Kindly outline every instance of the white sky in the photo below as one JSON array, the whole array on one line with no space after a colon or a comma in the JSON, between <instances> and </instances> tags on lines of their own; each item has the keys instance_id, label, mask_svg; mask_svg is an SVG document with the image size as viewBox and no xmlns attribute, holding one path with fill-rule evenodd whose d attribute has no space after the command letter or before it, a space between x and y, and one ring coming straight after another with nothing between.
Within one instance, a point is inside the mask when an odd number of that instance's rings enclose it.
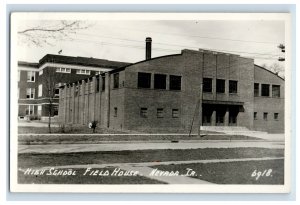
<instances>
[{"instance_id":1,"label":"white sky","mask_svg":"<svg viewBox=\"0 0 300 205\"><path fill-rule=\"evenodd\" d=\"M277 47L280 43L284 43L284 21L237 21L158 21L149 20L145 21L101 21L85 22L91 26L87 29L78 31L78 33L71 35L73 40L66 40L54 42L54 46L44 45L43 47L39 47L22 43L18 43L18 58L23 61L36 62L47 54L58 54L58 51L62 49L62 55L89 57L128 62L135 62L144 60L145 56L145 37L152 37L152 57L180 53L182 49L191 49L196 50L200 48L218 50L222 50L229 53L237 53L242 56L254 58L256 64L260 65L265 64L270 65L275 62L285 65L277 60L279 56L283 57L283 55ZM47 24L52 25L56 22L34 21L26 21L19 25L19 29L29 28L39 24L43 25Z\"/></svg>"}]
</instances>

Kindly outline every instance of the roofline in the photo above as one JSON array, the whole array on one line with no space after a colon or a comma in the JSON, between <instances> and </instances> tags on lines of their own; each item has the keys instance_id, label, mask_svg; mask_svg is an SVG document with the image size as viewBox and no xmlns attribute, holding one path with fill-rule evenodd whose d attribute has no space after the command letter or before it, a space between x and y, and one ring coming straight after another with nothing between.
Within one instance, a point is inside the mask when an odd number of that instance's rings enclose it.
<instances>
[{"instance_id":1,"label":"roofline","mask_svg":"<svg viewBox=\"0 0 300 205\"><path fill-rule=\"evenodd\" d=\"M182 55L182 53L178 54L172 54L168 55L160 56L153 58L140 61L139 61L135 63L133 63L129 65L118 68L111 71L107 71L110 73L114 73L124 70L126 70L124 69L130 66L137 65L135 64L143 63L149 61L158 59L166 57L169 57Z\"/></svg>"},{"instance_id":2,"label":"roofline","mask_svg":"<svg viewBox=\"0 0 300 205\"><path fill-rule=\"evenodd\" d=\"M262 69L267 71L276 76L284 81L286 80L273 72L263 67L256 64L253 65L256 66Z\"/></svg>"},{"instance_id":3,"label":"roofline","mask_svg":"<svg viewBox=\"0 0 300 205\"><path fill-rule=\"evenodd\" d=\"M25 66L34 67L38 69L39 67L39 63L31 62L22 61L18 61L18 66Z\"/></svg>"}]
</instances>

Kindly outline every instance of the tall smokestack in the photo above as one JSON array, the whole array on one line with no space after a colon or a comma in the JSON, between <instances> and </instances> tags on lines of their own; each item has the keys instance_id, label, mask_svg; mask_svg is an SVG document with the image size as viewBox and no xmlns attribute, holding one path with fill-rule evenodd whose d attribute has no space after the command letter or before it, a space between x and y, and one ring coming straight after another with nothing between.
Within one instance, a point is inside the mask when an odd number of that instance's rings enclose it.
<instances>
[{"instance_id":1,"label":"tall smokestack","mask_svg":"<svg viewBox=\"0 0 300 205\"><path fill-rule=\"evenodd\" d=\"M152 41L151 37L147 37L145 41L146 41L146 60L147 60L151 59Z\"/></svg>"}]
</instances>

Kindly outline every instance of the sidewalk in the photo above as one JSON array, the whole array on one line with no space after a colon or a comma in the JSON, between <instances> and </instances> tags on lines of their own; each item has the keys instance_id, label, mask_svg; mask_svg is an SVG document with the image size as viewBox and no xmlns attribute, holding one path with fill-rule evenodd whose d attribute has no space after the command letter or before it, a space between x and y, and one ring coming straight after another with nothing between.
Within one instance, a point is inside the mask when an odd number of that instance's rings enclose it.
<instances>
[{"instance_id":1,"label":"sidewalk","mask_svg":"<svg viewBox=\"0 0 300 205\"><path fill-rule=\"evenodd\" d=\"M36 145L18 145L18 153L67 153L82 152L105 151L113 151L136 150L144 150L169 149L187 149L210 148L226 148L249 147L265 148L278 149L284 149L284 142L279 142L257 141L219 141L214 140L213 142L211 141L189 142L167 143L166 142L160 143L154 143L150 142L144 143L114 143L92 144L58 144Z\"/></svg>"}]
</instances>

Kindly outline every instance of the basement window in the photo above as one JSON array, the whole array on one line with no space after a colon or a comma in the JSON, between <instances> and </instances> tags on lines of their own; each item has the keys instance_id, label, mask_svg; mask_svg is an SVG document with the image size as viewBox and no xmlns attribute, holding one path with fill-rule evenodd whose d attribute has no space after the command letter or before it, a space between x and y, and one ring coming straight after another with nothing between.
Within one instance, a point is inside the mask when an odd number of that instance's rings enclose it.
<instances>
[{"instance_id":1,"label":"basement window","mask_svg":"<svg viewBox=\"0 0 300 205\"><path fill-rule=\"evenodd\" d=\"M117 117L118 113L118 108L116 107L114 107L114 117Z\"/></svg>"},{"instance_id":2,"label":"basement window","mask_svg":"<svg viewBox=\"0 0 300 205\"><path fill-rule=\"evenodd\" d=\"M262 84L261 87L261 96L269 97L270 95L270 88L269 90L270 86L269 84Z\"/></svg>"},{"instance_id":3,"label":"basement window","mask_svg":"<svg viewBox=\"0 0 300 205\"><path fill-rule=\"evenodd\" d=\"M281 97L280 96L280 85L272 85L272 97L277 98Z\"/></svg>"},{"instance_id":4,"label":"basement window","mask_svg":"<svg viewBox=\"0 0 300 205\"><path fill-rule=\"evenodd\" d=\"M203 92L212 92L212 78L203 78Z\"/></svg>"},{"instance_id":5,"label":"basement window","mask_svg":"<svg viewBox=\"0 0 300 205\"><path fill-rule=\"evenodd\" d=\"M163 108L157 108L157 118L163 118Z\"/></svg>"},{"instance_id":6,"label":"basement window","mask_svg":"<svg viewBox=\"0 0 300 205\"><path fill-rule=\"evenodd\" d=\"M278 120L279 118L279 113L274 113L274 120Z\"/></svg>"},{"instance_id":7,"label":"basement window","mask_svg":"<svg viewBox=\"0 0 300 205\"><path fill-rule=\"evenodd\" d=\"M147 118L147 108L141 108L140 111L140 116L143 118Z\"/></svg>"},{"instance_id":8,"label":"basement window","mask_svg":"<svg viewBox=\"0 0 300 205\"><path fill-rule=\"evenodd\" d=\"M225 80L221 79L217 79L216 90L217 93L225 93Z\"/></svg>"},{"instance_id":9,"label":"basement window","mask_svg":"<svg viewBox=\"0 0 300 205\"><path fill-rule=\"evenodd\" d=\"M113 88L119 88L119 73L115 73L113 76Z\"/></svg>"},{"instance_id":10,"label":"basement window","mask_svg":"<svg viewBox=\"0 0 300 205\"><path fill-rule=\"evenodd\" d=\"M138 88L150 88L151 84L151 73L145 73L139 72L138 75Z\"/></svg>"},{"instance_id":11,"label":"basement window","mask_svg":"<svg viewBox=\"0 0 300 205\"><path fill-rule=\"evenodd\" d=\"M267 121L268 119L268 114L269 113L265 112L263 114L263 119Z\"/></svg>"},{"instance_id":12,"label":"basement window","mask_svg":"<svg viewBox=\"0 0 300 205\"><path fill-rule=\"evenodd\" d=\"M170 75L170 90L181 90L181 76Z\"/></svg>"},{"instance_id":13,"label":"basement window","mask_svg":"<svg viewBox=\"0 0 300 205\"><path fill-rule=\"evenodd\" d=\"M179 118L179 109L172 109L172 118Z\"/></svg>"},{"instance_id":14,"label":"basement window","mask_svg":"<svg viewBox=\"0 0 300 205\"><path fill-rule=\"evenodd\" d=\"M254 112L254 116L253 114L254 120L257 120L257 112Z\"/></svg>"},{"instance_id":15,"label":"basement window","mask_svg":"<svg viewBox=\"0 0 300 205\"><path fill-rule=\"evenodd\" d=\"M166 75L162 74L154 74L154 89L166 89Z\"/></svg>"},{"instance_id":16,"label":"basement window","mask_svg":"<svg viewBox=\"0 0 300 205\"><path fill-rule=\"evenodd\" d=\"M231 93L232 95L232 93L236 94L238 89L238 81L229 80L229 93Z\"/></svg>"}]
</instances>

